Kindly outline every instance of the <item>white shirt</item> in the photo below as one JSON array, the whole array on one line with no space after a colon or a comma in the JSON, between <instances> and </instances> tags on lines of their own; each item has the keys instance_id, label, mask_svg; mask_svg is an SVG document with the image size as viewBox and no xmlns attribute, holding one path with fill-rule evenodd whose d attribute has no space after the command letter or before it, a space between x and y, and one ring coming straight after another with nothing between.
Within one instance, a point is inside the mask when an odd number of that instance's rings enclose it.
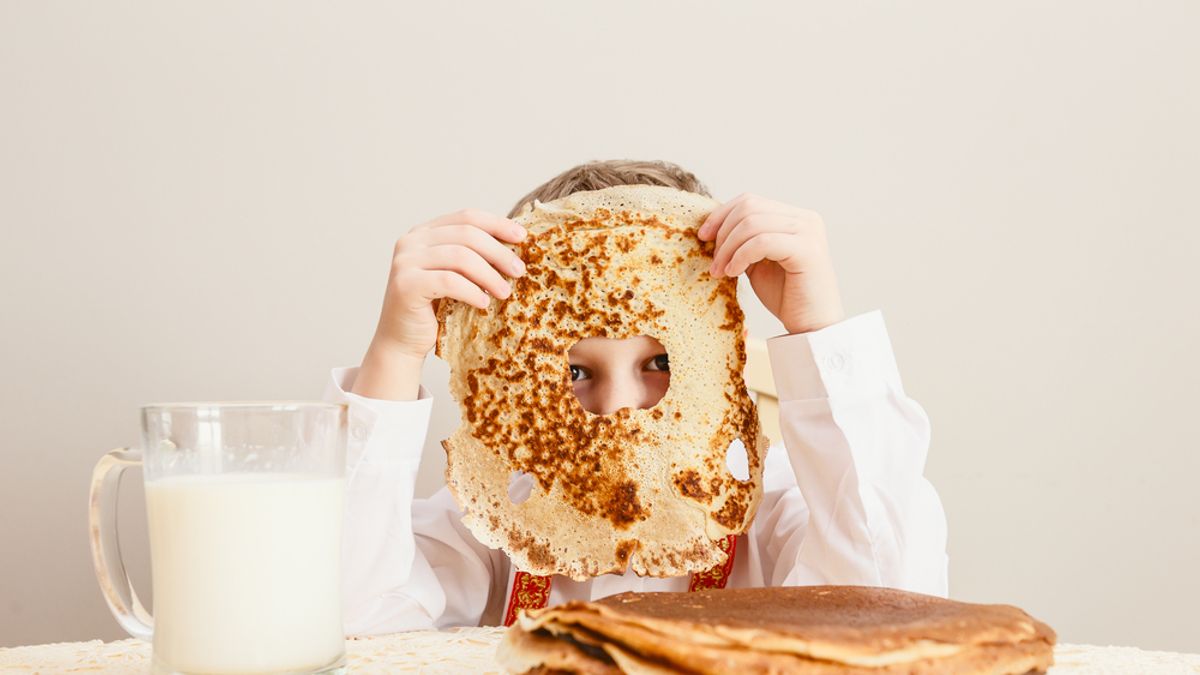
<instances>
[{"instance_id":1,"label":"white shirt","mask_svg":"<svg viewBox=\"0 0 1200 675\"><path fill-rule=\"evenodd\" d=\"M764 495L751 528L741 536L727 588L838 584L887 586L942 596L947 594L946 520L938 495L923 475L929 440L929 422L921 406L904 394L881 313L875 311L808 334L777 337L767 342L779 398L783 446L771 446L764 465ZM414 499L414 487L433 402L423 388L418 401L377 401L350 393L358 368L335 369L325 399L349 404L351 430L347 474L347 502L343 556L346 631L353 635L500 623L515 571L504 551L480 544L461 521L461 512L445 487L428 499ZM624 591L685 591L690 577L642 578L630 572L578 582L555 575L549 604L575 599L596 599Z\"/></svg>"}]
</instances>

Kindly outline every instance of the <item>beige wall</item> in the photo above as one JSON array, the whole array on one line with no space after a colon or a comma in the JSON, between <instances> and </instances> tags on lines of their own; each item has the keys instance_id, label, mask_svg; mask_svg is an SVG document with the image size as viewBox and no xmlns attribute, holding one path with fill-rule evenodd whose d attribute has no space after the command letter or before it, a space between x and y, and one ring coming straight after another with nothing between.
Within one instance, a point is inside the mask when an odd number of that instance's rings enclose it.
<instances>
[{"instance_id":1,"label":"beige wall","mask_svg":"<svg viewBox=\"0 0 1200 675\"><path fill-rule=\"evenodd\" d=\"M949 513L952 593L960 599L1017 603L1056 626L1063 640L1200 651L1200 534L1199 393L1200 175L1200 4L1194 2L658 3L478 3L468 10L431 3L0 3L0 374L0 645L119 636L92 579L85 534L85 488L92 463L106 449L136 441L136 405L150 400L318 396L331 365L356 363L373 329L393 241L411 223L468 204L498 211L548 175L581 160L624 156L673 158L696 171L724 198L748 189L821 211L828 223L849 310L885 309L907 387L934 419L929 470ZM441 469L436 444L455 424L438 362L429 375L438 401L421 485L431 490ZM125 532L138 584L146 583L144 518L134 501ZM770 337L776 325L747 297L753 332Z\"/></svg>"}]
</instances>

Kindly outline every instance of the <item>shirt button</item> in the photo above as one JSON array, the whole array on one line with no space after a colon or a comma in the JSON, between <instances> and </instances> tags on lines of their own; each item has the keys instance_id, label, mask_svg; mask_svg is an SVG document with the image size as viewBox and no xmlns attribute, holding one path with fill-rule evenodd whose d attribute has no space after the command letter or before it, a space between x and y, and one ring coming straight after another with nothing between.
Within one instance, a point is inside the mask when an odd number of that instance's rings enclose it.
<instances>
[{"instance_id":1,"label":"shirt button","mask_svg":"<svg viewBox=\"0 0 1200 675\"><path fill-rule=\"evenodd\" d=\"M846 362L845 356L840 353L836 353L826 358L826 365L828 369L833 372L838 372L844 369Z\"/></svg>"}]
</instances>

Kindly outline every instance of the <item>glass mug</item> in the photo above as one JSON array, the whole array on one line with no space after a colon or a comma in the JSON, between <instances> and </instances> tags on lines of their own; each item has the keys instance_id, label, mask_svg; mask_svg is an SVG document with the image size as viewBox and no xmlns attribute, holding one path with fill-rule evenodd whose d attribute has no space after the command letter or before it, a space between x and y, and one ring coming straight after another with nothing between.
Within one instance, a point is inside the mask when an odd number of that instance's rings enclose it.
<instances>
[{"instance_id":1,"label":"glass mug","mask_svg":"<svg viewBox=\"0 0 1200 675\"><path fill-rule=\"evenodd\" d=\"M340 575L347 416L345 406L319 403L266 402L258 403L197 403L152 405L141 408L142 450L118 449L105 454L94 469L90 498L90 535L96 575L112 613L129 635L153 642L153 673L342 673L345 661ZM143 467L151 554L154 618L146 612L129 582L117 540L117 486L125 468Z\"/></svg>"}]
</instances>

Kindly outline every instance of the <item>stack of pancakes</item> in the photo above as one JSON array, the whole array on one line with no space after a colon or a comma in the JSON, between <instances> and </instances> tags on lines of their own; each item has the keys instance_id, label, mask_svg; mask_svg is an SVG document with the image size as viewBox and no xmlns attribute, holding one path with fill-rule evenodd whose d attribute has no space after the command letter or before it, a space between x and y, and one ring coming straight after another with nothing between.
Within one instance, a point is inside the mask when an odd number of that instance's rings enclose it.
<instances>
[{"instance_id":1,"label":"stack of pancakes","mask_svg":"<svg viewBox=\"0 0 1200 675\"><path fill-rule=\"evenodd\" d=\"M579 673L601 675L620 673L848 673L879 674L974 673L1007 674L1042 673L1053 663L1054 631L1014 606L973 604L886 588L850 586L811 586L704 591L692 593L624 593L593 602L574 602L525 614L507 633L498 651L499 662L512 673Z\"/></svg>"}]
</instances>

